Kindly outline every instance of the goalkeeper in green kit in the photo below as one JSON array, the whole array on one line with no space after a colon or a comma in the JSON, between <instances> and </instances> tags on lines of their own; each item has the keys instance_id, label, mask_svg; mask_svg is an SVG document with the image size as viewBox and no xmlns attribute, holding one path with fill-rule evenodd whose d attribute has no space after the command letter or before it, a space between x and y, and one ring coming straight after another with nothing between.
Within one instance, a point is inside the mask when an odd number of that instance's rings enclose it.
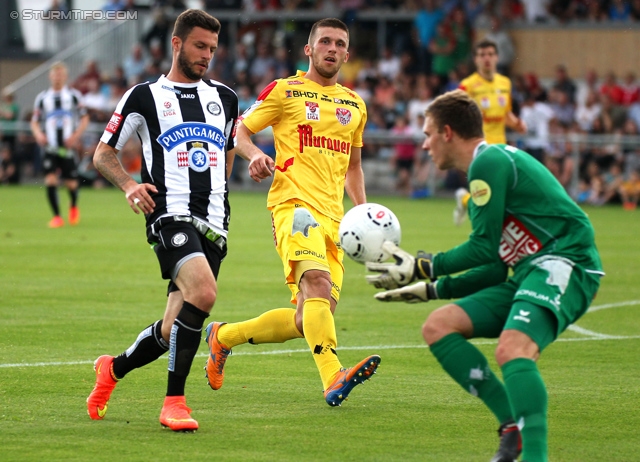
<instances>
[{"instance_id":1,"label":"goalkeeper in green kit","mask_svg":"<svg viewBox=\"0 0 640 462\"><path fill-rule=\"evenodd\" d=\"M468 241L446 252L433 255L421 252L414 256L388 241L383 245L393 256L396 263L367 263L367 268L377 274L367 275L368 282L387 291L375 294L377 300L417 302L433 299L459 299L431 312L423 326L423 336L433 354L447 373L468 392L480 398L496 417L499 424L500 447L491 462L516 461L522 451L522 461L547 462L547 391L535 362L542 351L587 310L597 291L603 271L594 240L594 230L587 216L574 202L546 168L528 153L504 144L488 145L483 138L481 111L464 91L456 90L438 97L426 110L424 150L429 150L434 163L442 170L456 168L467 172L470 188L469 214L472 230ZM505 381L500 380L489 367L486 357L467 340L478 337L499 339L495 355Z\"/></svg>"}]
</instances>

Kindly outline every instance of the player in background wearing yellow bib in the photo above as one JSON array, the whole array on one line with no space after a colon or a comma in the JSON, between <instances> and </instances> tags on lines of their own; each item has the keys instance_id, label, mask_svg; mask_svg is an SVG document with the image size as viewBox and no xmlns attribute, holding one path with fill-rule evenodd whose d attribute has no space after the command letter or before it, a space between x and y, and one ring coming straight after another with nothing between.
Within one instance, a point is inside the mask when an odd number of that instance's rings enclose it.
<instances>
[{"instance_id":1,"label":"player in background wearing yellow bib","mask_svg":"<svg viewBox=\"0 0 640 462\"><path fill-rule=\"evenodd\" d=\"M237 153L249 162L249 175L258 182L273 175L273 182L268 195L267 206L271 212L275 245L283 263L285 279L292 292L291 301L297 308L279 308L268 311L254 319L230 324L215 322L208 325L206 338L210 352L206 368L209 385L216 391L223 383L225 361L232 348L241 344L281 343L294 338L305 338L311 350L322 380L325 400L330 406L339 406L354 386L373 376L381 359L376 355L369 356L351 368L343 368L337 356L337 338L333 315L339 298L344 273L338 228L343 215L343 200L345 188L354 205L365 203L366 198L361 159L362 136L367 116L364 101L351 90L337 83L339 69L348 59L349 32L346 25L338 19L323 19L313 25L305 51L309 59L309 71L272 82L262 91L257 100L238 120L236 135ZM269 126L273 128L276 153L275 160L263 153L249 138Z\"/></svg>"},{"instance_id":2,"label":"player in background wearing yellow bib","mask_svg":"<svg viewBox=\"0 0 640 462\"><path fill-rule=\"evenodd\" d=\"M477 71L462 81L459 88L467 92L480 108L483 119L483 130L486 142L490 144L506 144L506 126L520 133L526 133L527 127L524 121L516 116L512 111L511 82L509 78L497 73L498 52L496 43L486 39L481 41L475 46L474 59ZM463 223L467 215L467 204L470 196L468 190L464 188L460 188L455 192L456 206L453 213L454 223L458 226Z\"/></svg>"}]
</instances>

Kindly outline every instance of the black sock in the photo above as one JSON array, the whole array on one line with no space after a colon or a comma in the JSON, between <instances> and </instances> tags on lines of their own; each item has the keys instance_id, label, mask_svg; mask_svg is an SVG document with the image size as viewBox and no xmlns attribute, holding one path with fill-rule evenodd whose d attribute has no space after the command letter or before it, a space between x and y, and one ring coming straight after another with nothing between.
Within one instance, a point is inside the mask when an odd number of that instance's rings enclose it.
<instances>
[{"instance_id":1,"label":"black sock","mask_svg":"<svg viewBox=\"0 0 640 462\"><path fill-rule=\"evenodd\" d=\"M57 187L55 186L47 186L47 194L50 205L53 211L55 216L59 216L60 214L59 206L58 202Z\"/></svg>"},{"instance_id":2,"label":"black sock","mask_svg":"<svg viewBox=\"0 0 640 462\"><path fill-rule=\"evenodd\" d=\"M171 337L168 370L168 379L167 396L183 396L187 377L201 341L202 326L205 320L209 315L188 302L184 301L183 306L175 321L171 331Z\"/></svg>"},{"instance_id":3,"label":"black sock","mask_svg":"<svg viewBox=\"0 0 640 462\"><path fill-rule=\"evenodd\" d=\"M135 342L124 352L115 358L113 364L113 373L118 379L122 378L128 373L134 369L144 366L154 361L165 353L169 349L169 345L162 337L161 331L162 325L162 320L158 320L153 324L144 329L138 336Z\"/></svg>"},{"instance_id":4,"label":"black sock","mask_svg":"<svg viewBox=\"0 0 640 462\"><path fill-rule=\"evenodd\" d=\"M75 189L70 189L69 192L71 204L71 207L75 207L77 203L78 195L78 190L77 188Z\"/></svg>"}]
</instances>

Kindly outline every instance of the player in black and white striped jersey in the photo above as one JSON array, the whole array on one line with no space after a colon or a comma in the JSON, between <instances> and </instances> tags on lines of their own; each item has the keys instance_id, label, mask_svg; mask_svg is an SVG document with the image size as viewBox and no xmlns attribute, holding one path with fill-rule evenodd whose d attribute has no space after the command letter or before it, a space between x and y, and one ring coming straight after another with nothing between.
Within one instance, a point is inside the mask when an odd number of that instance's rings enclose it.
<instances>
[{"instance_id":1,"label":"player in black and white striped jersey","mask_svg":"<svg viewBox=\"0 0 640 462\"><path fill-rule=\"evenodd\" d=\"M54 215L48 226L58 228L65 225L61 216L57 193L58 181L58 170L69 192L71 200L69 215L69 221L71 225L78 225L80 217L77 202L79 185L77 167L78 163L77 148L81 135L87 127L89 122L89 117L82 101L82 96L80 92L67 86L68 69L63 62L56 62L51 67L49 72L50 88L39 93L36 98L31 123L31 129L36 141L44 150L43 166L45 175L44 181L47 188L48 199Z\"/></svg>"},{"instance_id":2,"label":"player in black and white striped jersey","mask_svg":"<svg viewBox=\"0 0 640 462\"><path fill-rule=\"evenodd\" d=\"M167 393L160 416L161 424L175 431L195 431L199 424L191 416L185 400L185 382L201 339L202 326L216 299L218 273L222 259L226 256L226 240L230 215L227 180L230 174L234 155L233 130L238 114L238 98L234 91L219 82L202 79L217 47L220 22L201 10L187 10L177 18L172 37L173 62L170 72L153 83L146 82L130 89L119 102L107 126L95 153L94 164L105 177L124 192L134 213L145 213L148 240L155 250L164 279L169 279L168 300L164 317L143 330L130 348L117 357L103 355L96 360L96 384L87 401L91 419L102 419L106 412L108 400L118 380L134 369L148 364L169 350L169 371ZM141 139L143 152L141 183L137 183L124 170L116 155L134 132Z\"/></svg>"}]
</instances>

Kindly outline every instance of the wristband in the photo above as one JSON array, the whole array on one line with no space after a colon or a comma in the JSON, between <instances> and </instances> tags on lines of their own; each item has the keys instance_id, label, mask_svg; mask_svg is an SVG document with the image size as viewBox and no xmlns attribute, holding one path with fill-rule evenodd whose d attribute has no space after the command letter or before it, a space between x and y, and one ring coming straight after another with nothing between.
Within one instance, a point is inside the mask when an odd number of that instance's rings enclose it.
<instances>
[{"instance_id":1,"label":"wristband","mask_svg":"<svg viewBox=\"0 0 640 462\"><path fill-rule=\"evenodd\" d=\"M415 275L420 279L433 279L432 261L432 254L428 254L422 251L419 251L415 259Z\"/></svg>"},{"instance_id":2,"label":"wristband","mask_svg":"<svg viewBox=\"0 0 640 462\"><path fill-rule=\"evenodd\" d=\"M427 285L427 294L428 300L433 300L438 299L437 286L436 287L437 282L433 282L428 284Z\"/></svg>"}]
</instances>

